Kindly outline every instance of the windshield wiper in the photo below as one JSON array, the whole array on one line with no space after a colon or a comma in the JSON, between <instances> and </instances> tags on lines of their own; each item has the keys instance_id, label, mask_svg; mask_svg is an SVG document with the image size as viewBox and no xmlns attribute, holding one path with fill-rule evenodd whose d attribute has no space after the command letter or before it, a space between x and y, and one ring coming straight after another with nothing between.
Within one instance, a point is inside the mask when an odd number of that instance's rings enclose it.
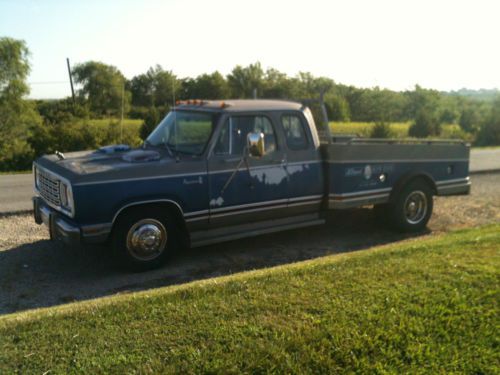
<instances>
[{"instance_id":1,"label":"windshield wiper","mask_svg":"<svg viewBox=\"0 0 500 375\"><path fill-rule=\"evenodd\" d=\"M167 151L170 157L174 158L175 157L168 143L166 142L162 142L157 144L153 144L147 140L145 140L143 144L143 148L145 148L148 146L160 148L158 147L164 147Z\"/></svg>"},{"instance_id":2,"label":"windshield wiper","mask_svg":"<svg viewBox=\"0 0 500 375\"><path fill-rule=\"evenodd\" d=\"M168 151L170 157L175 158L176 158L173 153L168 143L169 142L163 142L163 144L167 150L167 153Z\"/></svg>"}]
</instances>

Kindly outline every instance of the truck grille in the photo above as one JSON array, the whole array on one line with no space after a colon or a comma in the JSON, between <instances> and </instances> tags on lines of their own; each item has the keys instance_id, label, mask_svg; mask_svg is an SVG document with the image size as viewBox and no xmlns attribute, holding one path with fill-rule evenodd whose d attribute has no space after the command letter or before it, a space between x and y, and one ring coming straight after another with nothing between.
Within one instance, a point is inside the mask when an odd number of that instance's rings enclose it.
<instances>
[{"instance_id":1,"label":"truck grille","mask_svg":"<svg viewBox=\"0 0 500 375\"><path fill-rule=\"evenodd\" d=\"M61 205L59 189L60 182L58 178L50 173L39 168L37 168L38 180L38 184L37 188L40 194L45 200L54 205L59 206Z\"/></svg>"}]
</instances>

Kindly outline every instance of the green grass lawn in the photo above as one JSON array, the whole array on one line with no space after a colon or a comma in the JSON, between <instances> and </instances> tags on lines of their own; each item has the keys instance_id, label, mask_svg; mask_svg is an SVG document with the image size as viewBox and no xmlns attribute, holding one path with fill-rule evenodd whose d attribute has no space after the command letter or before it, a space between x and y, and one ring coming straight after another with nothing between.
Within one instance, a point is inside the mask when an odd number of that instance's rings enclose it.
<instances>
[{"instance_id":1,"label":"green grass lawn","mask_svg":"<svg viewBox=\"0 0 500 375\"><path fill-rule=\"evenodd\" d=\"M185 284L6 316L0 319L0 373L45 373L97 372L260 373L328 373L351 372L374 373L496 373L499 365L499 258L500 224L477 229L466 230L430 238L421 238L353 253L330 256L300 263Z\"/></svg>"},{"instance_id":2,"label":"green grass lawn","mask_svg":"<svg viewBox=\"0 0 500 375\"><path fill-rule=\"evenodd\" d=\"M374 126L374 122L330 122L329 124L331 132L336 133L344 133L357 134L362 137L370 137L371 130ZM458 124L444 124L442 127L442 132L439 138L454 139L464 139L470 141L472 136L463 132ZM398 122L389 124L395 138L408 138L408 130L411 124L410 122Z\"/></svg>"}]
</instances>

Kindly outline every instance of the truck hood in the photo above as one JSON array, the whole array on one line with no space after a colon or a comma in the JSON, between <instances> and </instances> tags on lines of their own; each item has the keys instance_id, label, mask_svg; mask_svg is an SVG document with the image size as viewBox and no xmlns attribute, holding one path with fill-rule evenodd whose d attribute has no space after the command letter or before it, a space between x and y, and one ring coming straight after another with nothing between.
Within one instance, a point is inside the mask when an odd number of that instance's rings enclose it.
<instances>
[{"instance_id":1,"label":"truck hood","mask_svg":"<svg viewBox=\"0 0 500 375\"><path fill-rule=\"evenodd\" d=\"M73 182L88 182L97 181L105 179L115 179L146 176L157 174L160 168L163 174L170 169L165 165L178 165L175 160L162 150L150 149L130 149L128 146L122 145L105 146L95 151L86 151L65 153L63 158L55 154L45 155L36 160L36 164L41 166L62 176Z\"/></svg>"}]
</instances>

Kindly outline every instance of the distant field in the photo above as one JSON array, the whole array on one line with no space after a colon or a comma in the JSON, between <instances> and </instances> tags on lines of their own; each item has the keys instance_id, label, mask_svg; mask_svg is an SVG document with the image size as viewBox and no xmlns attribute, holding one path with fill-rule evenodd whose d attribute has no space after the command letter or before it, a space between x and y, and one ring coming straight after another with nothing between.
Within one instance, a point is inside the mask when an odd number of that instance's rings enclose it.
<instances>
[{"instance_id":1,"label":"distant field","mask_svg":"<svg viewBox=\"0 0 500 375\"><path fill-rule=\"evenodd\" d=\"M84 123L91 128L91 132L95 135L97 139L107 139L111 137L112 141L111 143L121 143L128 144L132 146L138 146L142 141L139 136L140 132L140 128L144 120L136 119L124 119L123 124L123 129L120 128L120 119L96 119L84 120ZM107 142L98 142L101 144Z\"/></svg>"},{"instance_id":2,"label":"distant field","mask_svg":"<svg viewBox=\"0 0 500 375\"><path fill-rule=\"evenodd\" d=\"M424 237L362 251L325 257L305 262L152 290L0 317L0 373L324 373L473 373L478 374L497 373L499 360L498 346L499 328L498 305L500 258L500 224L482 228L460 231L430 238Z\"/></svg>"},{"instance_id":3,"label":"distant field","mask_svg":"<svg viewBox=\"0 0 500 375\"><path fill-rule=\"evenodd\" d=\"M330 130L334 133L346 133L357 134L363 137L369 137L374 124L371 122L330 122ZM439 138L460 139L466 139L471 136L466 134L460 129L460 126L456 124L446 124L442 126L442 133ZM398 122L396 123L390 123L390 127L394 134L394 137L399 138L408 138L408 130L411 124L410 122Z\"/></svg>"},{"instance_id":4,"label":"distant field","mask_svg":"<svg viewBox=\"0 0 500 375\"><path fill-rule=\"evenodd\" d=\"M112 119L93 119L87 121L92 125L99 126L105 126L109 125L110 122L115 122L119 123L121 119L110 118ZM130 119L126 118L123 122L123 126L126 127L130 127L134 128L139 129L144 120L139 119Z\"/></svg>"},{"instance_id":5,"label":"distant field","mask_svg":"<svg viewBox=\"0 0 500 375\"><path fill-rule=\"evenodd\" d=\"M330 130L334 133L346 133L357 134L363 137L369 137L374 124L373 122L330 122ZM135 140L134 144L140 142L139 135L140 128L143 121L139 119L125 119L123 124L124 138ZM470 135L465 134L460 128L458 124L446 124L442 126L442 133L440 138L461 139L470 140ZM411 124L410 122L397 122L395 123L390 123L390 127L393 133L395 138L408 138L408 130ZM88 124L96 129L97 132L102 131L108 128L111 122L115 124L119 124L119 119L94 119L88 120Z\"/></svg>"}]
</instances>

